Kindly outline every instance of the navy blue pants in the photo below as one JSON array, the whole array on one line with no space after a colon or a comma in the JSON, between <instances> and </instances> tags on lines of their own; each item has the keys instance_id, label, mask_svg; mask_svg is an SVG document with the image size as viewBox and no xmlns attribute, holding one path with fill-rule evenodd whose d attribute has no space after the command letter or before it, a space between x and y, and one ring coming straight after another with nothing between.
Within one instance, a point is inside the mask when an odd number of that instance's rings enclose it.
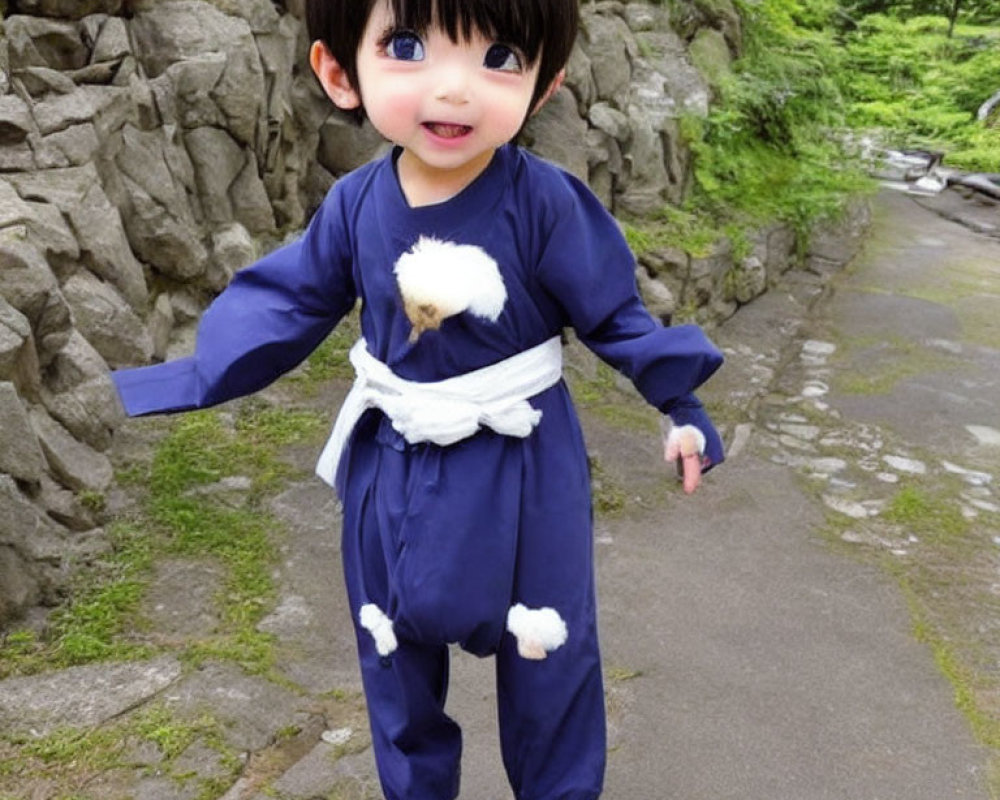
<instances>
[{"instance_id":1,"label":"navy blue pants","mask_svg":"<svg viewBox=\"0 0 1000 800\"><path fill-rule=\"evenodd\" d=\"M532 482L516 478L533 465L517 441L484 433L449 448L406 445L390 427L369 418L352 446L344 507L343 558L380 781L387 800L453 800L459 793L461 730L444 711L449 675L448 643L455 642L479 656L495 655L502 760L517 800L595 800L601 794L606 752L604 701L596 625L590 508L561 507L560 496L531 497ZM515 638L504 630L509 606L519 602L533 608L553 607L567 624L568 641L541 661L519 657ZM366 603L375 603L393 620L399 648L388 656L379 656L372 635L358 624L358 609ZM483 520L478 496L489 495L490 519Z\"/></svg>"}]
</instances>

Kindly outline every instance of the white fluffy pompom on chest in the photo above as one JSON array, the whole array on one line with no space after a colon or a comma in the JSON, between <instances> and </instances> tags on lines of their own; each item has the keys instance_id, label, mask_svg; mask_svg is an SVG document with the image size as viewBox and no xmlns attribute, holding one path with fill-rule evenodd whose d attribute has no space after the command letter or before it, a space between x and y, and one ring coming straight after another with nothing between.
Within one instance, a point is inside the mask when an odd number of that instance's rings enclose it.
<instances>
[{"instance_id":1,"label":"white fluffy pompom on chest","mask_svg":"<svg viewBox=\"0 0 1000 800\"><path fill-rule=\"evenodd\" d=\"M421 236L411 249L400 256L395 265L395 272L405 312L413 327L409 340L414 341L426 330L436 330L446 318L465 312L493 322L499 318L508 297L497 263L488 253L478 246L462 244Z\"/></svg>"}]
</instances>

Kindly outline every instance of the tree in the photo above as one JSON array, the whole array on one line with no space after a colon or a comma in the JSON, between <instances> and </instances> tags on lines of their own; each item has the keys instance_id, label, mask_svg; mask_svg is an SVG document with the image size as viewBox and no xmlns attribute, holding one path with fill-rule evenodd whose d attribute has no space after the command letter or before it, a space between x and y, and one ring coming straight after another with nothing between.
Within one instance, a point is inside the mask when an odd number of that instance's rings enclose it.
<instances>
[{"instance_id":1,"label":"tree","mask_svg":"<svg viewBox=\"0 0 1000 800\"><path fill-rule=\"evenodd\" d=\"M953 36L954 29L957 18L962 6L963 0L952 0L950 9L948 15L949 22L948 33L948 39Z\"/></svg>"},{"instance_id":2,"label":"tree","mask_svg":"<svg viewBox=\"0 0 1000 800\"><path fill-rule=\"evenodd\" d=\"M949 24L948 36L952 35L959 16L971 22L1000 24L1000 0L849 0L843 4L846 11L855 17L873 13L883 13L906 18L914 16L932 15L945 17Z\"/></svg>"}]
</instances>

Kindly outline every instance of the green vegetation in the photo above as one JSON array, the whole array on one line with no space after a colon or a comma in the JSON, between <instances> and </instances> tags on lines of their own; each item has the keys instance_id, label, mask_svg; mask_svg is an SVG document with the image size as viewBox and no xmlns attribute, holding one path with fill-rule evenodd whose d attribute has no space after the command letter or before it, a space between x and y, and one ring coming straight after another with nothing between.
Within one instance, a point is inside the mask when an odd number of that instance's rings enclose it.
<instances>
[{"instance_id":1,"label":"green vegetation","mask_svg":"<svg viewBox=\"0 0 1000 800\"><path fill-rule=\"evenodd\" d=\"M654 433L658 430L658 414L643 402L633 402L639 395L628 385L624 385L620 376L613 368L602 362L588 358L588 362L593 365L593 371L590 375L573 363L566 376L575 402L580 409L588 411L615 426L628 430L639 430Z\"/></svg>"},{"instance_id":2,"label":"green vegetation","mask_svg":"<svg viewBox=\"0 0 1000 800\"><path fill-rule=\"evenodd\" d=\"M909 18L915 16L938 16L946 18L950 36L958 21L983 24L1000 24L1000 3L995 0L849 0L845 5L845 12L854 15L880 13L891 13L902 18Z\"/></svg>"},{"instance_id":3,"label":"green vegetation","mask_svg":"<svg viewBox=\"0 0 1000 800\"><path fill-rule=\"evenodd\" d=\"M153 555L150 538L130 522L118 522L108 530L113 545L112 552L95 569L79 576L70 593L70 599L52 614L43 636L26 630L14 630L7 635L0 653L0 677L60 668L102 660L121 660L146 657L152 653L150 647L128 638L126 633L140 602Z\"/></svg>"},{"instance_id":4,"label":"green vegetation","mask_svg":"<svg viewBox=\"0 0 1000 800\"><path fill-rule=\"evenodd\" d=\"M955 503L945 495L935 495L922 488L915 486L905 486L893 498L888 508L884 513L884 519L888 522L903 526L907 532L923 539L954 543L968 534L970 526L968 520L963 516Z\"/></svg>"},{"instance_id":5,"label":"green vegetation","mask_svg":"<svg viewBox=\"0 0 1000 800\"><path fill-rule=\"evenodd\" d=\"M93 729L63 728L44 735L0 735L0 777L26 782L36 779L46 781L49 786L56 780L63 791L59 798L87 798L96 797L85 788L96 776L135 767L139 750L143 745L153 745L155 749L156 772L182 785L193 783L198 789L197 799L206 800L219 796L220 789L232 781L242 765L238 756L225 745L221 725L208 713L188 719L181 718L162 705L153 705L130 716ZM202 777L182 769L177 763L180 756L196 741L219 754L227 776Z\"/></svg>"},{"instance_id":6,"label":"green vegetation","mask_svg":"<svg viewBox=\"0 0 1000 800\"><path fill-rule=\"evenodd\" d=\"M353 368L348 359L350 349L360 336L360 322L357 308L352 313L343 319L334 330L307 359L303 369L288 378L309 395L314 395L322 383L334 379L351 380L354 376Z\"/></svg>"},{"instance_id":7,"label":"green vegetation","mask_svg":"<svg viewBox=\"0 0 1000 800\"><path fill-rule=\"evenodd\" d=\"M99 564L81 575L64 606L54 611L42 636L23 629L9 632L0 653L0 676L38 672L97 661L142 658L159 651L141 636L140 608L155 560L170 556L206 560L221 566L223 578L218 600L219 629L208 638L171 644L187 660L197 662L208 657L231 659L250 672L267 672L271 664L271 638L255 628L272 603L275 591L271 575L278 524L262 507L262 500L277 491L293 470L278 458L278 447L321 436L327 422L314 413L274 408L248 400L233 415L212 411L188 414L171 424L152 461L120 476L120 482L145 495L139 512L110 526L113 549ZM247 482L239 503L228 503L224 492L202 491L234 476Z\"/></svg>"},{"instance_id":8,"label":"green vegetation","mask_svg":"<svg viewBox=\"0 0 1000 800\"><path fill-rule=\"evenodd\" d=\"M708 255L722 236L734 240L743 232L780 220L793 226L802 249L816 221L838 216L848 199L875 188L864 175L852 143L861 135L872 135L882 146L927 149L943 152L946 165L972 171L1000 172L1000 108L985 122L975 119L980 106L1000 89L1000 3L993 0L854 0L733 0L743 20L743 48L739 58L713 81L716 96L707 118L691 116L682 120L681 130L693 153L694 184L681 208L669 207L653 219L630 220L625 228L630 243L637 254L670 244L696 256Z\"/></svg>"},{"instance_id":9,"label":"green vegetation","mask_svg":"<svg viewBox=\"0 0 1000 800\"><path fill-rule=\"evenodd\" d=\"M665 208L657 218L635 222L625 230L637 253L668 243L696 256L705 256L723 236L735 243L748 242L747 232L780 220L794 227L802 250L812 227L820 220L838 217L849 199L873 187L845 146L845 112L839 72L841 61L833 22L838 5L830 0L803 2L796 0L736 0L744 25L743 53L729 72L718 76L715 101L706 119L691 115L682 120L681 131L693 154L694 183L682 208Z\"/></svg>"},{"instance_id":10,"label":"green vegetation","mask_svg":"<svg viewBox=\"0 0 1000 800\"><path fill-rule=\"evenodd\" d=\"M780 220L791 223L803 238L818 219L837 215L848 197L864 189L867 184L833 134L845 124L838 73L840 59L831 22L836 5L828 0L807 3L794 0L766 0L760 3L742 2L738 4L744 20L744 52L730 76L721 82L719 100L706 120L687 120L686 130L694 152L696 185L691 209L723 222L754 225Z\"/></svg>"},{"instance_id":11,"label":"green vegetation","mask_svg":"<svg viewBox=\"0 0 1000 800\"><path fill-rule=\"evenodd\" d=\"M1000 171L1000 126L995 119L991 127L976 119L978 108L1000 88L1000 28L958 24L953 36L949 36L948 20L942 17L916 17L906 20L877 13L859 20L856 28L845 33L846 54L844 69L850 80L845 82L848 122L855 128L876 130L887 144L899 147L923 147L944 152L946 164L971 171Z\"/></svg>"},{"instance_id":12,"label":"green vegetation","mask_svg":"<svg viewBox=\"0 0 1000 800\"><path fill-rule=\"evenodd\" d=\"M841 347L837 357L839 363L867 364L867 368L839 371L834 374L832 382L837 391L855 395L884 395L893 392L900 382L933 371L947 372L956 370L958 362L944 353L930 349L916 341L898 336L887 338L852 337L841 339Z\"/></svg>"},{"instance_id":13,"label":"green vegetation","mask_svg":"<svg viewBox=\"0 0 1000 800\"><path fill-rule=\"evenodd\" d=\"M595 456L589 456L589 463L591 478L592 501L595 512L602 516L612 516L623 512L627 505L627 495L625 489L609 476L600 461Z\"/></svg>"},{"instance_id":14,"label":"green vegetation","mask_svg":"<svg viewBox=\"0 0 1000 800\"><path fill-rule=\"evenodd\" d=\"M956 707L964 714L977 741L993 751L986 780L992 797L1000 797L1000 714L995 659L998 644L992 623L999 609L994 587L993 540L998 533L997 520L982 516L972 521L962 513L960 497L964 484L957 479L911 477L896 489L881 515L865 521L829 518L827 534L840 552L860 555L856 544L844 549L841 539L844 530L861 530L872 548L866 554L896 579L909 607L915 639L927 646L940 673L951 683ZM890 545L905 548L905 556L889 552Z\"/></svg>"},{"instance_id":15,"label":"green vegetation","mask_svg":"<svg viewBox=\"0 0 1000 800\"><path fill-rule=\"evenodd\" d=\"M629 668L621 666L610 666L605 669L605 680L609 683L621 683L639 678L644 674L642 670Z\"/></svg>"},{"instance_id":16,"label":"green vegetation","mask_svg":"<svg viewBox=\"0 0 1000 800\"><path fill-rule=\"evenodd\" d=\"M675 246L696 257L704 257L711 253L720 237L719 230L710 219L693 211L681 209L671 206L665 206L650 220L639 222L623 222L623 229L627 241L634 252L640 253L667 246Z\"/></svg>"},{"instance_id":17,"label":"green vegetation","mask_svg":"<svg viewBox=\"0 0 1000 800\"><path fill-rule=\"evenodd\" d=\"M144 461L119 476L119 482L138 498L136 510L110 527L113 548L101 562L80 575L64 605L53 612L43 634L18 629L8 633L0 651L0 677L33 673L99 661L140 659L170 651L186 663L196 665L207 659L226 660L280 683L287 682L273 672L273 637L257 630L257 624L272 608L276 590L272 575L281 534L279 523L265 510L265 501L283 486L294 470L279 458L280 447L321 437L327 422L315 413L273 407L252 399L228 410L191 413L162 425L165 435L150 461ZM223 727L211 715L199 712L180 713L155 703L94 728L66 728L41 736L0 733L0 780L7 786L32 787L43 784L58 793L45 796L85 799L102 796L100 786L89 787L98 776L113 781L115 773L147 768L182 786L187 796L202 800L220 797L243 767L236 754L226 747ZM208 634L162 638L142 617L143 602L157 563L170 558L211 564L221 577L214 608L215 626ZM214 752L217 766L208 776L194 773L185 754L194 745Z\"/></svg>"}]
</instances>

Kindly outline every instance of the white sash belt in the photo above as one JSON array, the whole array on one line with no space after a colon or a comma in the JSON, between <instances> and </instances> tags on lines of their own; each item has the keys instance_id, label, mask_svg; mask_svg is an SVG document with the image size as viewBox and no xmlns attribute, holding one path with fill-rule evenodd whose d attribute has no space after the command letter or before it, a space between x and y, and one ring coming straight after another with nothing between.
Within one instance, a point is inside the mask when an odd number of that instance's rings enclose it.
<instances>
[{"instance_id":1,"label":"white sash belt","mask_svg":"<svg viewBox=\"0 0 1000 800\"><path fill-rule=\"evenodd\" d=\"M328 484L333 485L343 449L361 415L369 408L379 408L391 419L393 426L410 443L430 442L445 446L469 437L485 426L501 434L523 438L528 436L541 419L541 411L535 409L526 401L558 382L562 374L562 347L558 335L535 347L483 368L438 382L414 382L397 377L389 367L369 354L363 339L355 343L348 356L356 372L356 380L343 405L316 467L316 474Z\"/></svg>"}]
</instances>

